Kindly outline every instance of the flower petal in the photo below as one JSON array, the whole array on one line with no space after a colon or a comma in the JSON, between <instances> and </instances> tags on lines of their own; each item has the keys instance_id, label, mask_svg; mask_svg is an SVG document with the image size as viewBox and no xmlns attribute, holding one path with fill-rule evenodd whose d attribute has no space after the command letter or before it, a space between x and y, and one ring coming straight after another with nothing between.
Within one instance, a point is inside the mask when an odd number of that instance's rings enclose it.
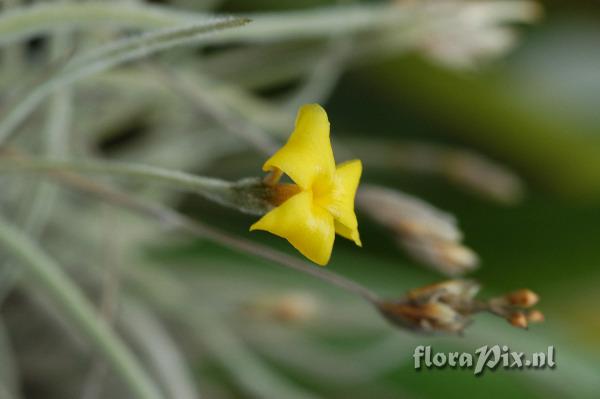
<instances>
[{"instance_id":1,"label":"flower petal","mask_svg":"<svg viewBox=\"0 0 600 399\"><path fill-rule=\"evenodd\" d=\"M264 230L288 240L295 248L312 261L320 265L326 265L330 258L335 237L335 231L333 217L328 211L314 204L311 191L304 191L291 197L280 206L270 211L257 222L251 226L250 230Z\"/></svg>"},{"instance_id":2,"label":"flower petal","mask_svg":"<svg viewBox=\"0 0 600 399\"><path fill-rule=\"evenodd\" d=\"M357 246L362 247L362 244L359 233L357 228L351 229L337 221L335 221L335 229L336 233L347 239L354 241Z\"/></svg>"},{"instance_id":3,"label":"flower petal","mask_svg":"<svg viewBox=\"0 0 600 399\"><path fill-rule=\"evenodd\" d=\"M325 110L317 104L308 104L301 107L297 115L296 126L287 143L262 165L265 172L277 168L286 173L297 185L306 190L311 188L316 180L331 181L335 171L335 164L330 139L330 126Z\"/></svg>"},{"instance_id":4,"label":"flower petal","mask_svg":"<svg viewBox=\"0 0 600 399\"><path fill-rule=\"evenodd\" d=\"M362 164L360 160L352 160L339 165L337 169L334 177L332 189L323 197L317 198L316 202L330 212L341 227L336 227L337 233L353 241L360 246L360 240L358 232L358 224L354 209L354 205L355 197L362 171Z\"/></svg>"}]
</instances>

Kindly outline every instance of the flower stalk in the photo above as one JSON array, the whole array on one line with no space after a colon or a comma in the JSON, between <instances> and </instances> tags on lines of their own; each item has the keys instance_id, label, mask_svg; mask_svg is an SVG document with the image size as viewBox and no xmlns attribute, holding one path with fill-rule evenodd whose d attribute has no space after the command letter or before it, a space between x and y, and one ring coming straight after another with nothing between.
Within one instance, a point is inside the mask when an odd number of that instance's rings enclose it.
<instances>
[{"instance_id":1,"label":"flower stalk","mask_svg":"<svg viewBox=\"0 0 600 399\"><path fill-rule=\"evenodd\" d=\"M272 207L271 199L274 195L272 187L263 183L260 179L250 178L242 179L236 182L232 182L214 178L199 176L177 171L146 165L117 162L97 161L67 161L50 159L28 158L17 156L11 156L9 160L0 161L0 172L43 172L47 173L66 172L105 175L113 177L128 178L153 183L160 183L181 190L187 190L202 196L221 205L236 209L247 214L262 215L269 211Z\"/></svg>"},{"instance_id":2,"label":"flower stalk","mask_svg":"<svg viewBox=\"0 0 600 399\"><path fill-rule=\"evenodd\" d=\"M485 311L506 319L513 326L525 328L530 324L543 321L544 317L540 311L530 308L536 304L538 299L537 295L529 290L520 290L485 301L475 299L480 287L478 283L468 280L452 280L412 290L400 299L384 299L360 283L324 269L315 267L309 263L271 248L235 236L187 217L167 207L151 202L138 199L120 191L89 180L70 171L60 170L53 174L60 182L81 191L161 222L165 227L180 230L196 236L205 238L231 249L265 259L291 269L313 276L361 297L371 304L388 320L397 327L420 333L448 333L461 334L472 321L472 315Z\"/></svg>"},{"instance_id":3,"label":"flower stalk","mask_svg":"<svg viewBox=\"0 0 600 399\"><path fill-rule=\"evenodd\" d=\"M116 205L123 207L141 215L158 220L166 228L184 231L192 235L205 238L231 249L265 259L297 271L307 274L359 296L375 305L379 300L379 296L367 288L357 282L332 272L315 267L309 263L297 258L263 245L258 244L229 234L195 220L190 219L174 210L157 203L136 198L128 194L108 186L92 181L68 168L52 167L45 168L46 164L42 162L37 164L31 159L19 153L20 165L36 165L41 167L37 170L46 172L63 184L82 192ZM5 170L19 170L16 164L0 161L0 172L5 165L7 166ZM64 162L52 163L53 166L69 164ZM269 191L259 191L266 194L268 199ZM146 173L152 169L145 169ZM135 172L129 176L136 176ZM174 182L178 180L176 179L168 181ZM198 181L189 184L195 185Z\"/></svg>"}]
</instances>

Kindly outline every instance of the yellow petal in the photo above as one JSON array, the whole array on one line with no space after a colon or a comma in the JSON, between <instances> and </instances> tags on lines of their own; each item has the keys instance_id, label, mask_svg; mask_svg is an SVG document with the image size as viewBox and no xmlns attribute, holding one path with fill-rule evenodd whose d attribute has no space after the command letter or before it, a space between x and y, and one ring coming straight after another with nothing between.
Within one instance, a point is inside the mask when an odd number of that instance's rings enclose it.
<instances>
[{"instance_id":1,"label":"yellow petal","mask_svg":"<svg viewBox=\"0 0 600 399\"><path fill-rule=\"evenodd\" d=\"M342 224L337 221L335 221L335 229L336 233L347 239L354 241L357 246L362 247L362 244L359 233L357 228L351 229Z\"/></svg>"},{"instance_id":2,"label":"yellow petal","mask_svg":"<svg viewBox=\"0 0 600 399\"><path fill-rule=\"evenodd\" d=\"M277 167L288 175L297 185L306 190L311 188L316 180L330 182L335 172L335 163L330 141L330 126L325 110L317 104L309 104L301 107L297 115L296 126L287 143L270 158L263 166L263 171L269 171Z\"/></svg>"},{"instance_id":3,"label":"yellow petal","mask_svg":"<svg viewBox=\"0 0 600 399\"><path fill-rule=\"evenodd\" d=\"M362 164L360 160L352 160L339 165L337 169L334 177L332 189L324 196L316 199L317 203L325 208L333 215L335 220L341 226L335 229L338 233L346 238L353 240L356 244L360 246L360 240L357 228L358 224L354 209L354 205L355 197L362 171Z\"/></svg>"},{"instance_id":4,"label":"yellow petal","mask_svg":"<svg viewBox=\"0 0 600 399\"><path fill-rule=\"evenodd\" d=\"M326 210L314 204L312 193L308 191L304 191L291 197L280 206L270 211L257 222L251 226L250 230L264 230L286 239L307 258L320 265L326 265L330 258L335 236L335 229L332 215Z\"/></svg>"}]
</instances>

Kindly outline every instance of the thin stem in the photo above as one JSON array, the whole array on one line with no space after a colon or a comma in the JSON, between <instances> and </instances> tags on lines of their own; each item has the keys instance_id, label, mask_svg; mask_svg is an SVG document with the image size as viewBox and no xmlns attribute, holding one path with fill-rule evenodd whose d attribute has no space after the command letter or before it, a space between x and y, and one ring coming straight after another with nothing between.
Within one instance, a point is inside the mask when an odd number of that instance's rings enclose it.
<instances>
[{"instance_id":1,"label":"thin stem","mask_svg":"<svg viewBox=\"0 0 600 399\"><path fill-rule=\"evenodd\" d=\"M91 30L100 26L109 24L114 27L126 27L132 29L157 29L171 27L196 21L206 21L211 17L205 14L175 11L168 8L149 5L124 4L105 2L88 2L82 3L71 2L55 3L38 3L31 5L16 7L3 13L0 19L0 45L2 45L59 30L72 30L80 28Z\"/></svg>"},{"instance_id":2,"label":"thin stem","mask_svg":"<svg viewBox=\"0 0 600 399\"><path fill-rule=\"evenodd\" d=\"M355 49L352 37L345 37L332 39L327 45L325 54L316 61L314 66L304 79L304 83L287 99L283 108L289 113L295 112L302 104L315 102L320 103L325 101L332 93L340 78L345 69L346 65Z\"/></svg>"},{"instance_id":3,"label":"thin stem","mask_svg":"<svg viewBox=\"0 0 600 399\"><path fill-rule=\"evenodd\" d=\"M10 108L0 122L0 145L13 136L14 131L43 100L55 91L61 89L88 77L127 62L133 61L167 49L185 45L197 44L210 33L219 30L241 26L249 22L246 18L214 18L201 23L197 23L180 27L160 30L119 40L113 43L108 44L74 58L58 71L42 83L34 87Z\"/></svg>"},{"instance_id":4,"label":"thin stem","mask_svg":"<svg viewBox=\"0 0 600 399\"><path fill-rule=\"evenodd\" d=\"M26 158L15 156L9 161L0 161L0 172L17 171L44 172L75 172L97 174L132 178L152 182L160 182L181 189L187 189L206 196L213 200L215 196L222 196L232 189L233 183L218 179L194 175L179 171L170 170L147 165L117 162L95 161L67 161L51 159Z\"/></svg>"},{"instance_id":5,"label":"thin stem","mask_svg":"<svg viewBox=\"0 0 600 399\"><path fill-rule=\"evenodd\" d=\"M140 294L162 313L171 317L175 316L185 328L194 331L198 341L221 366L231 372L234 377L234 382L251 397L262 398L277 398L312 399L314 396L304 389L290 384L284 379L272 372L270 367L246 347L246 343L235 333L236 329L224 324L211 307L197 305L196 291L187 289L165 273L156 270L151 273L137 273L132 269L134 280ZM168 290L168 295L156 295L157 291L163 293ZM194 313L194 317L189 316Z\"/></svg>"},{"instance_id":6,"label":"thin stem","mask_svg":"<svg viewBox=\"0 0 600 399\"><path fill-rule=\"evenodd\" d=\"M16 362L15 354L12 345L11 338L2 319L0 319L0 357L2 360L0 363L0 398L13 399L22 398L19 386L21 382L20 375Z\"/></svg>"},{"instance_id":7,"label":"thin stem","mask_svg":"<svg viewBox=\"0 0 600 399\"><path fill-rule=\"evenodd\" d=\"M100 302L98 306L99 310L99 314L109 326L114 327L115 315L120 298L121 271L118 257L116 256L115 245L119 238L119 226L114 224L109 217L104 218L105 223L103 259L102 258L103 267ZM99 358L94 360L87 374L80 396L83 399L93 399L100 398L109 372L108 366L104 359ZM108 212L105 206L101 211Z\"/></svg>"},{"instance_id":8,"label":"thin stem","mask_svg":"<svg viewBox=\"0 0 600 399\"><path fill-rule=\"evenodd\" d=\"M230 248L275 262L288 268L308 274L358 295L370 302L375 304L379 301L379 297L374 293L365 287L354 281L332 272L319 268L299 259L268 247L223 232L211 226L208 226L191 220L180 214L171 211L177 216L177 226L195 235L199 235Z\"/></svg>"},{"instance_id":9,"label":"thin stem","mask_svg":"<svg viewBox=\"0 0 600 399\"><path fill-rule=\"evenodd\" d=\"M381 143L376 143L359 139L347 139L343 141L344 148L361 158L369 167L387 169L400 169L406 172L440 176L455 184L494 201L505 204L513 204L519 201L524 193L524 184L516 174L503 165L472 151L460 148L447 147L418 141L393 141Z\"/></svg>"},{"instance_id":10,"label":"thin stem","mask_svg":"<svg viewBox=\"0 0 600 399\"><path fill-rule=\"evenodd\" d=\"M301 260L266 246L233 236L220 230L191 219L169 208L156 203L137 199L125 193L89 180L81 176L62 169L50 169L57 171L54 176L64 183L79 190L113 203L122 206L138 213L158 220L168 227L181 230L197 236L203 237L229 248L275 262L288 268L308 274L360 296L369 302L376 305L379 301L379 297L369 289L354 281L329 271L320 268ZM5 163L0 163L1 171ZM44 165L43 161L40 165Z\"/></svg>"},{"instance_id":11,"label":"thin stem","mask_svg":"<svg viewBox=\"0 0 600 399\"><path fill-rule=\"evenodd\" d=\"M68 152L68 146L70 130L70 125L72 118L72 99L71 90L65 89L54 94L49 100L45 125L44 144L44 151L48 156L65 158ZM47 182L40 182L35 188L32 201L28 207L28 211L23 224L25 232L34 237L39 236L51 217L59 195L58 187ZM19 278L21 270L7 261L0 271L0 305L4 300ZM51 55L56 58L70 43L69 37L63 34L53 36L51 44Z\"/></svg>"},{"instance_id":12,"label":"thin stem","mask_svg":"<svg viewBox=\"0 0 600 399\"><path fill-rule=\"evenodd\" d=\"M195 83L203 82L203 90L194 90L184 79L158 64L151 64L153 72L165 82L171 90L185 100L196 111L207 113L217 122L230 134L240 138L246 142L252 147L264 154L270 155L276 151L278 147L276 140L272 139L268 134L254 124L242 120L225 104L219 104L215 102L214 90L210 90L216 83L205 81L200 76L195 76Z\"/></svg>"},{"instance_id":13,"label":"thin stem","mask_svg":"<svg viewBox=\"0 0 600 399\"><path fill-rule=\"evenodd\" d=\"M131 337L146 355L151 367L159 378L169 398L178 399L200 399L201 395L196 387L197 383L189 367L181 350L180 345L163 324L156 314L143 304L130 297L124 297L120 320L127 335ZM179 302L171 308L172 313L176 308L183 313L184 319L190 319L188 309L183 310L181 304L190 302ZM161 290L155 290L147 293L153 297L163 296ZM176 289L181 291L181 284Z\"/></svg>"},{"instance_id":14,"label":"thin stem","mask_svg":"<svg viewBox=\"0 0 600 399\"><path fill-rule=\"evenodd\" d=\"M49 257L33 242L8 221L0 219L0 245L15 258L20 261L21 265L55 303L63 309L70 319L92 343L118 373L136 396L143 399L158 399L162 397L158 388L144 370L129 349L113 332L103 320L96 317L96 312L85 296L53 260Z\"/></svg>"},{"instance_id":15,"label":"thin stem","mask_svg":"<svg viewBox=\"0 0 600 399\"><path fill-rule=\"evenodd\" d=\"M215 315L207 309L190 308L185 310L188 312L193 311L201 313L197 319L187 318L190 328L200 332L199 336L202 338L202 342L219 363L230 372L238 386L247 392L250 397L263 397L294 399L316 399L317 397L305 388L291 383L271 372L270 365L254 353L247 347L245 342L234 334L234 330L224 323ZM201 323L194 321L202 319Z\"/></svg>"},{"instance_id":16,"label":"thin stem","mask_svg":"<svg viewBox=\"0 0 600 399\"><path fill-rule=\"evenodd\" d=\"M48 31L82 28L88 29L109 24L113 26L135 29L152 29L167 28L195 22L205 22L220 16L214 14L174 11L169 8L148 5L120 4L98 1L80 3L36 4L32 6L20 7L3 14L0 20L0 45L44 33ZM233 34L222 38L212 37L208 39L211 44L237 42L258 43L337 36L341 36L357 32L367 32L391 27L408 17L414 15L414 10L419 10L419 5L372 5L364 4L344 7L324 7L306 10L258 13L250 14L251 19L256 20L259 25L243 33Z\"/></svg>"}]
</instances>

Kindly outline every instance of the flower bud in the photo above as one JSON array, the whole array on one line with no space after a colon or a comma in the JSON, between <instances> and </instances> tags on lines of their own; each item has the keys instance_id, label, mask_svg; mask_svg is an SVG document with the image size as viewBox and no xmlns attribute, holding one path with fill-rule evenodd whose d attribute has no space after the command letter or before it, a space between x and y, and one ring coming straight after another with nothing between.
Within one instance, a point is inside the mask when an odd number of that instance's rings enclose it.
<instances>
[{"instance_id":1,"label":"flower bud","mask_svg":"<svg viewBox=\"0 0 600 399\"><path fill-rule=\"evenodd\" d=\"M378 222L403 236L414 237L428 237L451 241L458 241L462 239L462 233L457 227L455 217L436 208L422 200L399 191L372 185L364 185L357 195L357 200L362 209Z\"/></svg>"},{"instance_id":2,"label":"flower bud","mask_svg":"<svg viewBox=\"0 0 600 399\"><path fill-rule=\"evenodd\" d=\"M392 323L414 331L429 333L434 332L441 332L460 333L470 322L469 318L461 314L448 305L440 302L430 302L421 304L415 303L389 302L384 302L379 305L380 312Z\"/></svg>"},{"instance_id":3,"label":"flower bud","mask_svg":"<svg viewBox=\"0 0 600 399\"><path fill-rule=\"evenodd\" d=\"M317 312L317 303L314 297L301 293L290 293L281 296L273 308L273 316L278 320L285 322L301 322L311 319Z\"/></svg>"},{"instance_id":4,"label":"flower bud","mask_svg":"<svg viewBox=\"0 0 600 399\"><path fill-rule=\"evenodd\" d=\"M527 308L533 306L538 302L539 298L537 294L532 291L528 289L521 289L508 294L504 297L510 305L522 308Z\"/></svg>"},{"instance_id":5,"label":"flower bud","mask_svg":"<svg viewBox=\"0 0 600 399\"><path fill-rule=\"evenodd\" d=\"M498 202L508 204L512 204L518 202L522 198L524 189L522 181L513 172L498 164L480 155L464 151L456 151L446 156L444 172L449 179L461 185L466 188L476 192Z\"/></svg>"},{"instance_id":6,"label":"flower bud","mask_svg":"<svg viewBox=\"0 0 600 399\"><path fill-rule=\"evenodd\" d=\"M481 287L474 281L470 280L454 279L435 284L430 285L408 291L407 296L410 300L418 302L429 301L433 298L449 303L461 305L472 301L475 296Z\"/></svg>"},{"instance_id":7,"label":"flower bud","mask_svg":"<svg viewBox=\"0 0 600 399\"><path fill-rule=\"evenodd\" d=\"M528 325L528 321L527 318L523 312L515 312L510 315L507 319L511 325L512 325L519 328L527 329Z\"/></svg>"},{"instance_id":8,"label":"flower bud","mask_svg":"<svg viewBox=\"0 0 600 399\"><path fill-rule=\"evenodd\" d=\"M432 332L439 331L443 332L460 333L470 322L470 316L475 309L474 297L479 289L479 285L473 281L456 279L426 286L409 291L404 298L398 301L385 301L379 304L379 309L389 321L395 324L420 332Z\"/></svg>"},{"instance_id":9,"label":"flower bud","mask_svg":"<svg viewBox=\"0 0 600 399\"><path fill-rule=\"evenodd\" d=\"M527 321L531 323L539 323L544 321L545 317L543 313L537 310L531 310L527 315Z\"/></svg>"},{"instance_id":10,"label":"flower bud","mask_svg":"<svg viewBox=\"0 0 600 399\"><path fill-rule=\"evenodd\" d=\"M512 326L527 329L529 322L536 323L544 320L543 314L536 310L522 310L527 307L532 306L537 302L538 298L531 290L524 289L502 296L483 301L475 299L481 286L476 282L471 280L455 279L410 290L402 299L390 301L380 301L377 305L380 312L390 321L399 326L420 332L445 332L460 333L471 321L472 315L484 311L506 319Z\"/></svg>"},{"instance_id":11,"label":"flower bud","mask_svg":"<svg viewBox=\"0 0 600 399\"><path fill-rule=\"evenodd\" d=\"M458 275L474 269L478 264L478 257L472 250L461 244L463 236L454 217L419 199L398 191L372 185L365 186L358 192L357 199L359 205L369 216L395 233L398 244L406 250L411 257L420 262L448 275Z\"/></svg>"},{"instance_id":12,"label":"flower bud","mask_svg":"<svg viewBox=\"0 0 600 399\"><path fill-rule=\"evenodd\" d=\"M445 274L452 276L460 275L472 270L476 269L479 263L479 259L473 251L459 243L448 241L430 239L408 238L404 238L399 241L401 245L412 257L429 266Z\"/></svg>"},{"instance_id":13,"label":"flower bud","mask_svg":"<svg viewBox=\"0 0 600 399\"><path fill-rule=\"evenodd\" d=\"M284 294L264 296L257 298L246 304L245 309L249 315L255 317L273 319L278 321L287 323L298 322L303 322L308 320L315 316L318 310L318 305L316 299L311 295L301 292L289 292Z\"/></svg>"}]
</instances>

